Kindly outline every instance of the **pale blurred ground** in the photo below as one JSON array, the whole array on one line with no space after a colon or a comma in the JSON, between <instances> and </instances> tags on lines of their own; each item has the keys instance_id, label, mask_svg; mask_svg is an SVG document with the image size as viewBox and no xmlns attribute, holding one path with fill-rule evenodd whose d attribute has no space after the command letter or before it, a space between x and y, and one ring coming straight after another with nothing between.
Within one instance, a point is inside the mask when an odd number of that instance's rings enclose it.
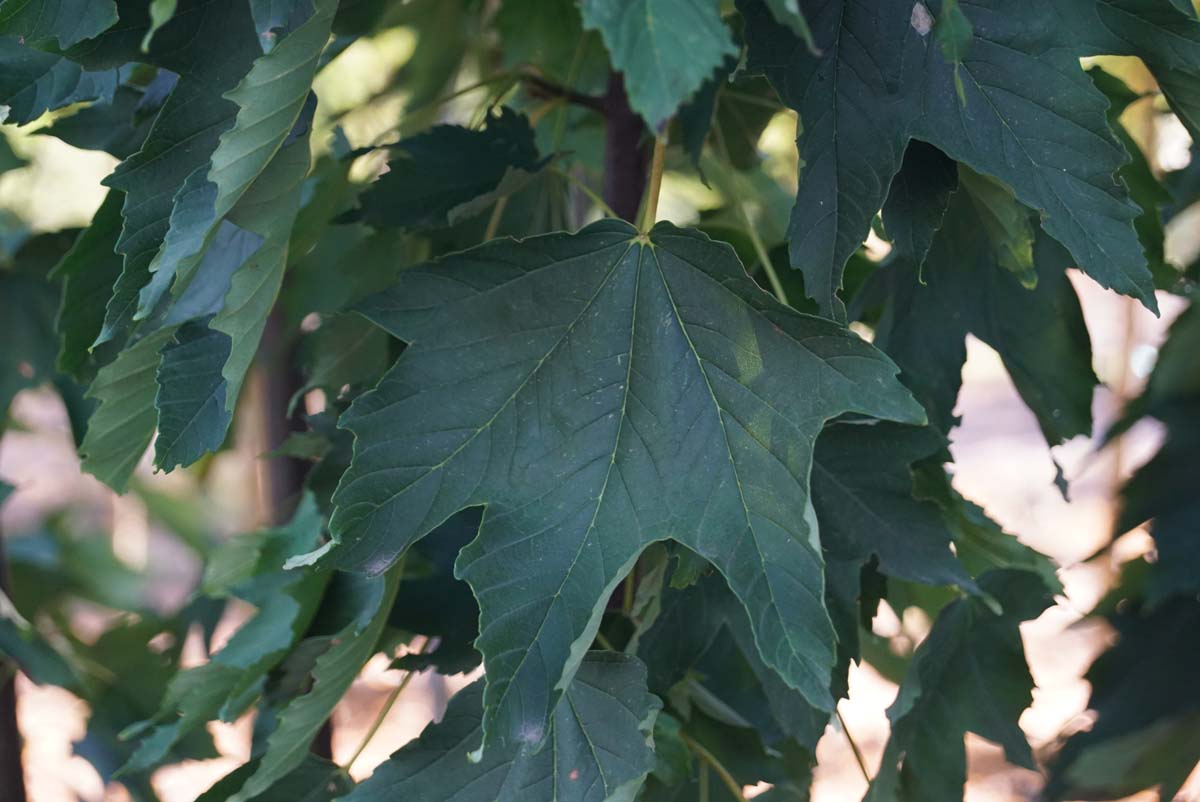
<instances>
[{"instance_id":1,"label":"pale blurred ground","mask_svg":"<svg viewBox=\"0 0 1200 802\"><path fill-rule=\"evenodd\" d=\"M1077 623L1107 587L1112 566L1078 564L1107 540L1119 481L1153 452L1159 437L1153 425L1141 425L1117 448L1095 453L1093 442L1082 437L1056 450L1071 485L1072 502L1066 504L1053 484L1054 468L1033 416L1019 400L997 357L987 347L972 341L959 408L964 424L953 434L957 487L1023 540L1063 564L1064 598L1021 630L1037 688L1021 724L1037 751L1044 752L1066 725L1079 722L1089 691L1081 676L1106 641L1107 633L1097 625ZM132 565L151 569L155 600L167 609L180 603L199 575L195 557L176 540L156 530L136 497L116 498L91 477L80 474L61 404L49 393L30 392L20 396L13 415L25 431L8 431L0 445L0 475L19 488L3 511L2 531L15 535L34 526L47 512L70 504L76 516L111 536L117 554ZM123 802L128 798L117 784L105 788L87 761L71 756L71 741L83 735L84 705L63 690L36 687L21 677L18 689L30 802ZM112 168L112 159L78 153L50 139L34 137L13 142L19 152L36 158L33 178L0 177L0 206L29 212L43 231L85 223L100 200L98 180ZM1131 397L1152 365L1155 349L1180 305L1163 296L1161 319L1075 275L1093 340L1096 368L1102 380ZM252 528L261 517L252 457L263 451L252 433L240 433L237 452L217 457L205 492L221 504L206 504L212 528L226 535ZM467 680L423 675L410 684L351 772L360 779L440 713L448 697ZM233 725L210 725L223 758L164 768L153 781L164 802L190 802L247 756L251 722L245 719ZM888 733L885 712L897 688L867 667L851 671L850 696L839 708L873 773ZM334 759L343 762L351 756L401 674L376 657L334 713ZM1036 774L1005 765L999 748L970 736L967 802L1005 802L1034 799L1041 782ZM842 732L831 725L820 744L813 802L852 802L861 798L866 786ZM190 497L200 492L189 474L153 475L144 463L139 474L150 486ZM1162 130L1159 164L1175 168L1187 142ZM1176 224L1174 248L1185 255L1200 242L1195 219ZM1100 432L1120 405L1110 389L1101 389L1093 403ZM663 215L683 222L689 215L688 199L672 195L669 182L664 188ZM921 636L924 622L880 616L878 630ZM1136 532L1123 538L1116 553L1124 559L1147 548L1147 535ZM79 608L80 631L98 631L104 620L94 609ZM1200 800L1200 778L1195 776L1181 799Z\"/></svg>"}]
</instances>

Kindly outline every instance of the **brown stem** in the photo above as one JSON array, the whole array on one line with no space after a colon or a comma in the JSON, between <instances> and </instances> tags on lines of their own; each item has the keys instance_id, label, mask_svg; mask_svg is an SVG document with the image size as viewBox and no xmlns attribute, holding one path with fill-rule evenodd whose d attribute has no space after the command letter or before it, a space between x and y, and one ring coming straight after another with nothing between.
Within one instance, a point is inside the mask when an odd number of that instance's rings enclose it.
<instances>
[{"instance_id":1,"label":"brown stem","mask_svg":"<svg viewBox=\"0 0 1200 802\"><path fill-rule=\"evenodd\" d=\"M281 309L277 306L268 317L259 351L261 421L263 438L268 450L277 449L292 433L306 429L303 417L303 400L297 403L295 413L288 415L288 406L293 395L304 386L303 378L295 367L295 350L286 333ZM275 456L263 459L262 474L267 516L273 525L281 525L289 521L301 496L309 465L306 461L290 457Z\"/></svg>"},{"instance_id":2,"label":"brown stem","mask_svg":"<svg viewBox=\"0 0 1200 802\"><path fill-rule=\"evenodd\" d=\"M528 74L521 76L531 95L548 99L563 98L569 103L601 112L604 111L604 98L582 93L532 74Z\"/></svg>"},{"instance_id":3,"label":"brown stem","mask_svg":"<svg viewBox=\"0 0 1200 802\"><path fill-rule=\"evenodd\" d=\"M647 179L650 141L643 120L631 109L621 75L616 72L611 72L608 87L603 100L603 108L606 119L603 196L605 201L620 218L635 223Z\"/></svg>"},{"instance_id":4,"label":"brown stem","mask_svg":"<svg viewBox=\"0 0 1200 802\"><path fill-rule=\"evenodd\" d=\"M22 741L17 721L16 672L3 672L7 679L0 679L0 798L6 802L26 802L26 795L21 750ZM7 595L10 591L10 586L7 561L4 549L3 533L0 531L0 589Z\"/></svg>"}]
</instances>

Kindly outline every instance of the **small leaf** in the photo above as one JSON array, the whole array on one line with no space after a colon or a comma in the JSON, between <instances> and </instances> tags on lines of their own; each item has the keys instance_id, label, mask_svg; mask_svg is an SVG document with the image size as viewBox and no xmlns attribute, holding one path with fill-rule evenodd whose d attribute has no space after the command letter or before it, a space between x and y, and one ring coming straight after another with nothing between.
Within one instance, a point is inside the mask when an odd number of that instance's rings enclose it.
<instances>
[{"instance_id":1,"label":"small leaf","mask_svg":"<svg viewBox=\"0 0 1200 802\"><path fill-rule=\"evenodd\" d=\"M1200 654L1194 635L1200 625L1200 605L1195 598L1177 597L1152 612L1128 608L1109 617L1119 639L1093 663L1086 677L1093 691L1087 707L1096 712L1092 727L1069 737L1051 763L1045 798L1053 802L1065 799L1123 797L1158 785L1163 799L1174 799L1200 759L1200 698L1194 680L1200 670Z\"/></svg>"},{"instance_id":2,"label":"small leaf","mask_svg":"<svg viewBox=\"0 0 1200 802\"><path fill-rule=\"evenodd\" d=\"M680 106L694 95L725 59L738 53L730 31L722 20L717 0L582 0L583 27L599 31L609 52L613 67L624 75L624 83L631 107L641 116L653 131L661 131Z\"/></svg>"},{"instance_id":3,"label":"small leaf","mask_svg":"<svg viewBox=\"0 0 1200 802\"><path fill-rule=\"evenodd\" d=\"M919 274L937 231L941 228L950 199L959 182L959 174L956 164L934 147L914 139L907 146L901 168L893 180L882 208L882 218L885 231L896 252L916 265Z\"/></svg>"},{"instance_id":4,"label":"small leaf","mask_svg":"<svg viewBox=\"0 0 1200 802\"><path fill-rule=\"evenodd\" d=\"M255 797L255 802L333 802L338 799L344 799L355 785L340 766L309 753L297 768ZM253 761L241 766L222 778L197 798L195 802L225 802L238 791L259 765Z\"/></svg>"},{"instance_id":5,"label":"small leaf","mask_svg":"<svg viewBox=\"0 0 1200 802\"><path fill-rule=\"evenodd\" d=\"M981 206L962 188L954 196L919 277L912 263L899 258L872 279L890 297L875 340L902 368L904 381L924 404L935 426L945 434L957 423L953 413L961 383L961 367L965 360L965 334L972 334L998 351L1021 397L1037 417L1047 443L1052 446L1078 435L1091 433L1091 399L1097 380L1091 366L1091 344L1077 297L1064 272L1075 263L1067 252L1046 234L1039 233L1033 247L1034 266L1038 276L1037 288L1028 291L1000 262L981 215Z\"/></svg>"},{"instance_id":6,"label":"small leaf","mask_svg":"<svg viewBox=\"0 0 1200 802\"><path fill-rule=\"evenodd\" d=\"M0 36L12 36L31 43L54 39L60 48L69 48L83 40L95 37L117 22L117 6L113 0L6 0L0 3Z\"/></svg>"},{"instance_id":7,"label":"small leaf","mask_svg":"<svg viewBox=\"0 0 1200 802\"><path fill-rule=\"evenodd\" d=\"M99 405L89 420L87 433L79 449L83 469L119 493L123 492L134 469L149 445L154 433L157 418L154 402L158 387L155 379L161 348L168 342L172 332L168 328L149 336L122 351L115 360L101 369L89 387L87 396L97 400Z\"/></svg>"},{"instance_id":8,"label":"small leaf","mask_svg":"<svg viewBox=\"0 0 1200 802\"><path fill-rule=\"evenodd\" d=\"M254 773L228 802L242 802L255 798L302 764L313 739L366 662L376 650L376 645L393 605L401 574L394 570L387 577L335 576L330 592L336 605L335 614L341 620L340 628L326 639L326 650L317 658L312 670L312 683L309 691L287 702L279 712L277 725L267 738L265 750Z\"/></svg>"},{"instance_id":9,"label":"small leaf","mask_svg":"<svg viewBox=\"0 0 1200 802\"><path fill-rule=\"evenodd\" d=\"M179 465L190 465L206 453L219 450L233 416L225 409L226 386L220 371L229 355L231 342L227 335L209 328L206 320L187 322L177 330L161 352L161 361L156 374L158 389L155 404L158 411L158 436L155 442L155 466L169 472Z\"/></svg>"},{"instance_id":10,"label":"small leaf","mask_svg":"<svg viewBox=\"0 0 1200 802\"><path fill-rule=\"evenodd\" d=\"M1039 615L1051 601L1037 576L1023 571L996 571L979 578L985 593L1000 600L1003 613L993 613L981 598L965 598L952 602L938 616L928 637L917 650L896 701L887 713L893 727L877 774L864 802L919 802L926 800L961 801L966 777L965 733L973 732L1002 746L1009 761L1026 768L1035 768L1029 745L1017 722L1020 715L1031 703L1032 681L1026 663L1018 625Z\"/></svg>"},{"instance_id":11,"label":"small leaf","mask_svg":"<svg viewBox=\"0 0 1200 802\"><path fill-rule=\"evenodd\" d=\"M88 376L89 363L93 358L89 348L97 337L103 324L105 306L97 300L109 297L122 269L122 259L114 250L121 228L121 207L124 199L120 192L110 191L88 227L82 231L72 248L55 268L50 277L62 280L63 285L56 325L60 340L60 348L56 363L59 370L82 380Z\"/></svg>"},{"instance_id":12,"label":"small leaf","mask_svg":"<svg viewBox=\"0 0 1200 802\"><path fill-rule=\"evenodd\" d=\"M498 189L511 170L530 174L546 163L538 155L528 118L504 107L498 115L489 117L485 128L478 131L459 126L439 125L429 131L402 141L391 148L387 171L360 197L361 218L372 226L407 228L443 227L452 223L461 215L479 212L489 204L477 202Z\"/></svg>"},{"instance_id":13,"label":"small leaf","mask_svg":"<svg viewBox=\"0 0 1200 802\"><path fill-rule=\"evenodd\" d=\"M21 44L15 39L0 36L0 123L24 124L33 121L47 111L55 110L77 102L100 99L111 99L118 86L118 72L114 69L89 71L61 56L36 50Z\"/></svg>"},{"instance_id":14,"label":"small leaf","mask_svg":"<svg viewBox=\"0 0 1200 802\"><path fill-rule=\"evenodd\" d=\"M876 555L881 572L903 579L932 585L951 584L975 590L973 581L950 549L951 534L935 504L913 498L912 464L944 448L944 440L932 430L881 423L876 425L834 424L823 429L814 454L812 483L813 501L820 526L821 541L827 552L827 559L853 560L861 564Z\"/></svg>"}]
</instances>

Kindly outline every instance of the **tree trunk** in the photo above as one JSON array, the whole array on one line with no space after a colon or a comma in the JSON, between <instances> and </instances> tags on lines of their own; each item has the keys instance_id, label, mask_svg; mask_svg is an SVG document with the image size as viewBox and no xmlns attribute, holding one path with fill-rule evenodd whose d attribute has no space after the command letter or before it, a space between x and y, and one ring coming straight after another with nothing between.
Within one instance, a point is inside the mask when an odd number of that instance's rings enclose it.
<instances>
[{"instance_id":1,"label":"tree trunk","mask_svg":"<svg viewBox=\"0 0 1200 802\"><path fill-rule=\"evenodd\" d=\"M16 670L0 683L0 800L7 802L26 802L26 797L21 751L22 743L17 721ZM7 560L5 555L3 534L0 530L0 587L7 596L10 589ZM8 668L0 662L0 671Z\"/></svg>"},{"instance_id":2,"label":"tree trunk","mask_svg":"<svg viewBox=\"0 0 1200 802\"><path fill-rule=\"evenodd\" d=\"M292 398L304 385L302 376L296 366L294 345L287 340L281 308L277 305L269 315L259 352L261 421L264 441L269 449L276 449L294 432L305 431L303 399L297 402L295 413L288 415L288 406ZM270 522L277 526L287 523L294 513L304 489L304 482L310 466L306 461L290 457L274 456L263 461L264 497ZM311 753L332 760L332 722L326 720L310 746Z\"/></svg>"},{"instance_id":3,"label":"tree trunk","mask_svg":"<svg viewBox=\"0 0 1200 802\"><path fill-rule=\"evenodd\" d=\"M603 111L606 118L606 134L604 160L603 198L615 213L624 220L635 223L646 185L651 141L647 134L644 121L631 109L621 75L614 71L610 76L607 91L603 99Z\"/></svg>"}]
</instances>

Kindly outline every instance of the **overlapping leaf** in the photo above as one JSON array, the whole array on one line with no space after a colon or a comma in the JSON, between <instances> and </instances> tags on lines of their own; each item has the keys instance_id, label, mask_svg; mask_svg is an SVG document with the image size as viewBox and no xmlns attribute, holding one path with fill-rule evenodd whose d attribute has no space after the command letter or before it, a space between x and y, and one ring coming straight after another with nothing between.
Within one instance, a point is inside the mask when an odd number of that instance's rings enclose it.
<instances>
[{"instance_id":1,"label":"overlapping leaf","mask_svg":"<svg viewBox=\"0 0 1200 802\"><path fill-rule=\"evenodd\" d=\"M655 761L648 739L660 701L646 691L645 668L634 658L606 652L592 652L586 655L552 718L546 746L533 753L514 743L507 749L489 750L477 761L469 757L482 741L484 681L477 681L453 696L443 721L429 726L418 739L397 752L346 798L347 802L382 802L399 798L421 802L453 799L457 802L599 802L631 798Z\"/></svg>"},{"instance_id":2,"label":"overlapping leaf","mask_svg":"<svg viewBox=\"0 0 1200 802\"><path fill-rule=\"evenodd\" d=\"M504 107L497 116L490 117L485 128L477 131L462 126L442 125L400 142L392 148L387 172L360 198L361 216L365 222L378 227L418 228L444 226L486 208L507 178L511 182L540 168L546 162L539 158L532 129L525 117Z\"/></svg>"},{"instance_id":3,"label":"overlapping leaf","mask_svg":"<svg viewBox=\"0 0 1200 802\"><path fill-rule=\"evenodd\" d=\"M110 98L117 89L119 78L117 69L88 70L60 55L36 50L12 38L0 36L0 122L24 124L33 121L47 111L64 107L73 103L101 98Z\"/></svg>"},{"instance_id":4,"label":"overlapping leaf","mask_svg":"<svg viewBox=\"0 0 1200 802\"><path fill-rule=\"evenodd\" d=\"M903 257L875 276L890 300L877 332L877 343L901 365L905 382L925 405L934 424L947 433L955 423L953 414L965 359L965 334L971 333L997 350L1024 401L1033 411L1050 446L1091 431L1091 397L1097 381L1091 366L1090 340L1076 296L1064 273L1073 261L1060 245L1043 233L1038 235L1031 254L1038 283L1029 290L1000 263L1004 248L998 250L980 215L980 206L962 189L950 199L949 207L922 269Z\"/></svg>"},{"instance_id":5,"label":"overlapping leaf","mask_svg":"<svg viewBox=\"0 0 1200 802\"><path fill-rule=\"evenodd\" d=\"M1126 157L1107 126L1104 100L1077 65L1078 55L1101 53L1140 55L1151 63L1200 65L1194 52L1195 22L1175 9L1147 10L1147 3L1074 1L1006 7L990 2L956 4L970 30L969 42L960 24L957 62L932 43L932 16L926 6L896 0L868 6L841 2L827 3L808 15L820 53L803 48L791 32L774 22L761 0L747 0L741 6L747 19L751 61L768 74L786 103L799 112L803 124L797 141L803 168L791 230L792 264L805 272L809 292L826 314L842 316L838 293L843 265L862 241L900 166L905 143L912 137L932 143L953 158L1008 185L1020 201L1042 212L1042 227L1069 250L1078 265L1102 285L1136 297L1152 310L1156 308L1145 258L1131 224L1138 212L1115 175ZM1092 20L1121 15L1135 35L1117 35Z\"/></svg>"},{"instance_id":6,"label":"overlapping leaf","mask_svg":"<svg viewBox=\"0 0 1200 802\"><path fill-rule=\"evenodd\" d=\"M583 22L586 28L599 31L609 52L613 67L623 73L631 107L642 116L653 130L661 130L680 105L687 101L728 57L738 55L730 32L720 17L719 4L714 0L584 0L582 4Z\"/></svg>"},{"instance_id":7,"label":"overlapping leaf","mask_svg":"<svg viewBox=\"0 0 1200 802\"><path fill-rule=\"evenodd\" d=\"M0 36L6 35L20 38L32 43L44 40L53 40L62 48L69 48L81 41L98 35L117 22L117 6L113 0L4 0L0 5Z\"/></svg>"},{"instance_id":8,"label":"overlapping leaf","mask_svg":"<svg viewBox=\"0 0 1200 802\"><path fill-rule=\"evenodd\" d=\"M1200 605L1194 598L1176 597L1149 613L1134 603L1108 617L1118 632L1117 644L1098 658L1086 674L1093 690L1087 706L1097 714L1093 725L1067 739L1054 759L1044 798L1055 802L1066 799L1112 799L1159 785L1163 799L1174 798L1200 759L1200 740L1197 736L1200 719L1200 699L1193 680L1200 668L1200 655L1194 635L1200 623Z\"/></svg>"},{"instance_id":9,"label":"overlapping leaf","mask_svg":"<svg viewBox=\"0 0 1200 802\"><path fill-rule=\"evenodd\" d=\"M1031 750L1016 720L1031 701L1031 681L1017 625L1039 615L1051 601L1041 580L1032 573L1010 570L990 572L979 579L984 590L1000 603L1003 613L992 612L980 598L958 599L940 613L928 637L918 649L895 703L887 712L893 726L880 768L865 799L869 802L936 800L961 800L966 777L966 755L962 737L970 731L1003 746L1008 759L1019 766L1034 768Z\"/></svg>"},{"instance_id":10,"label":"overlapping leaf","mask_svg":"<svg viewBox=\"0 0 1200 802\"><path fill-rule=\"evenodd\" d=\"M229 802L242 802L255 798L297 769L304 763L309 745L364 665L374 652L395 597L400 579L398 571L384 577L336 576L330 588L335 607L324 614L335 620L336 630L322 638L325 648L313 664L311 689L290 701L279 711L276 727L267 738L265 750L253 773Z\"/></svg>"},{"instance_id":11,"label":"overlapping leaf","mask_svg":"<svg viewBox=\"0 0 1200 802\"><path fill-rule=\"evenodd\" d=\"M819 438L814 458L812 480L813 501L819 521L821 540L830 558L865 563L874 555L882 572L902 579L934 585L953 584L972 589L975 585L950 548L951 534L935 504L914 498L911 465L944 448L944 443L934 431L881 423L877 425L836 424L826 428Z\"/></svg>"},{"instance_id":12,"label":"overlapping leaf","mask_svg":"<svg viewBox=\"0 0 1200 802\"><path fill-rule=\"evenodd\" d=\"M207 663L179 673L171 680L158 714L129 733L141 735L140 743L124 770L135 771L153 769L180 739L218 716L228 722L239 716L258 694L266 672L281 661L311 621L328 577L302 571L277 576L285 558L314 546L322 521L310 496L304 500L292 522L283 528L249 536L251 549L235 539L231 557L242 563L240 574L220 583L260 608ZM210 578L210 590L219 588ZM255 576L263 575L256 585Z\"/></svg>"},{"instance_id":13,"label":"overlapping leaf","mask_svg":"<svg viewBox=\"0 0 1200 802\"><path fill-rule=\"evenodd\" d=\"M598 624L604 600L648 542L676 538L713 563L748 609L762 659L814 704L827 707L833 639L822 604L821 563L806 508L811 445L824 421L847 410L913 422L922 414L894 381L892 364L855 336L831 324L787 310L753 285L730 250L700 235L660 223L647 238L625 223L605 220L578 233L483 246L435 265L407 270L396 287L366 305L368 316L411 345L377 389L357 400L342 422L357 434L355 458L338 491L331 530L341 544L332 556L340 565L377 572L448 516L466 506L489 504L479 537L460 557L457 573L469 581L481 603L481 648L488 671L485 723L489 748L542 742L553 706Z\"/></svg>"}]
</instances>

